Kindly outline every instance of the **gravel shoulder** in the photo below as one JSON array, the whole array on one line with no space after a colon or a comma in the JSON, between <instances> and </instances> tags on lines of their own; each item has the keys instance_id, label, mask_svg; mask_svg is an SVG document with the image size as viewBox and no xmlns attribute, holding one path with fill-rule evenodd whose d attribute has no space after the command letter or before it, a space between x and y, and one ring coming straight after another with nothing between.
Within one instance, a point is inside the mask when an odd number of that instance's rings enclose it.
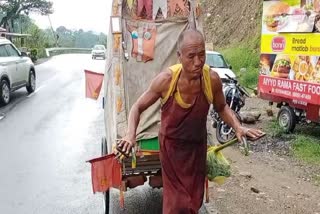
<instances>
[{"instance_id":1,"label":"gravel shoulder","mask_svg":"<svg viewBox=\"0 0 320 214\"><path fill-rule=\"evenodd\" d=\"M232 172L232 176L228 178L225 184L220 186L210 182L210 203L205 205L210 213L224 213L222 214L244 213L248 214L267 213L271 214L296 213L315 214L320 213L320 187L316 185L312 178L314 174L320 174L320 167L303 163L297 160L291 155L289 142L280 138L275 137L267 133L267 136L251 145L252 152L249 157L244 156L236 146L223 150L224 155L227 157L231 164ZM275 119L277 111L273 106L274 113L274 117L268 117L265 110L268 108L268 102L255 98L250 98L246 104L245 111L259 111L262 113L259 121L255 125L250 125L268 132L268 127L271 121Z\"/></svg>"}]
</instances>

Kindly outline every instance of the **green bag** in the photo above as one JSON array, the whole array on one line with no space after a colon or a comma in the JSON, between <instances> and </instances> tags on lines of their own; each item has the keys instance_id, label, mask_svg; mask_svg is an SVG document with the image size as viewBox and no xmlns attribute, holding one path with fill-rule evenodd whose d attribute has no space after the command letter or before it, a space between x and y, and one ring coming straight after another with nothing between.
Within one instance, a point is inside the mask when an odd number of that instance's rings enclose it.
<instances>
[{"instance_id":1,"label":"green bag","mask_svg":"<svg viewBox=\"0 0 320 214\"><path fill-rule=\"evenodd\" d=\"M221 150L238 142L237 138L234 139L222 145L216 146L209 146L207 150L207 175L209 180L215 182L219 184L223 184L225 180L225 178L229 177L231 174L230 164L221 152ZM245 136L242 140L244 149L244 153L247 157L249 154L249 146L246 139Z\"/></svg>"},{"instance_id":2,"label":"green bag","mask_svg":"<svg viewBox=\"0 0 320 214\"><path fill-rule=\"evenodd\" d=\"M225 180L226 177L230 177L231 173L230 165L226 158L223 155L221 151L217 151L218 146L209 146L207 152L207 175L209 180L215 182L219 184L223 184Z\"/></svg>"}]
</instances>

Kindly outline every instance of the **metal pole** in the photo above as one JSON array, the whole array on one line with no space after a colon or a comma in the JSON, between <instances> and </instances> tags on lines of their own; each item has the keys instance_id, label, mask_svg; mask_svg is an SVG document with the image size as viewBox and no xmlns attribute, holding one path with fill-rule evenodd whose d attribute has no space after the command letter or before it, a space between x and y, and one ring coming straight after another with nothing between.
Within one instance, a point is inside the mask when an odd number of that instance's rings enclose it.
<instances>
[{"instance_id":1,"label":"metal pole","mask_svg":"<svg viewBox=\"0 0 320 214\"><path fill-rule=\"evenodd\" d=\"M53 29L51 20L49 14L48 16L47 14L48 18L52 32L55 42L55 47L57 47L57 43L58 43L56 34L55 33L54 29Z\"/></svg>"},{"instance_id":2,"label":"metal pole","mask_svg":"<svg viewBox=\"0 0 320 214\"><path fill-rule=\"evenodd\" d=\"M21 17L23 16L19 15L20 27L20 31L21 35L23 32L22 25L22 21Z\"/></svg>"},{"instance_id":3,"label":"metal pole","mask_svg":"<svg viewBox=\"0 0 320 214\"><path fill-rule=\"evenodd\" d=\"M191 29L195 29L197 28L196 23L196 15L195 10L196 6L195 5L195 1L193 0L189 0L190 6L190 10L189 21L190 27Z\"/></svg>"}]
</instances>

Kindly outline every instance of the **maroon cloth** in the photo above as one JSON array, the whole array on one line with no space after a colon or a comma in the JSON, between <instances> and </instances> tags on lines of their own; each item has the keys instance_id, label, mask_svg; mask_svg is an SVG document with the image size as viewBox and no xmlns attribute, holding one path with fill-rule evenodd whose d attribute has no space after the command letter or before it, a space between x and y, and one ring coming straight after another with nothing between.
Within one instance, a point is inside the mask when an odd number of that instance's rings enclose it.
<instances>
[{"instance_id":1,"label":"maroon cloth","mask_svg":"<svg viewBox=\"0 0 320 214\"><path fill-rule=\"evenodd\" d=\"M138 16L142 16L143 9L145 8L146 15L147 17L145 18L149 19L152 19L152 11L153 13L152 8L153 4L151 3L154 1L148 0L138 0L137 3L137 10L138 10L137 12Z\"/></svg>"},{"instance_id":2,"label":"maroon cloth","mask_svg":"<svg viewBox=\"0 0 320 214\"><path fill-rule=\"evenodd\" d=\"M93 191L94 193L99 192L105 192L111 187L119 188L121 186L122 176L121 169L121 165L116 159L114 154L109 154L111 155L107 155L87 161L91 163L91 171L92 183Z\"/></svg>"},{"instance_id":3,"label":"maroon cloth","mask_svg":"<svg viewBox=\"0 0 320 214\"><path fill-rule=\"evenodd\" d=\"M206 142L207 137L206 122L209 108L209 104L203 91L197 96L195 103L191 107L186 109L181 107L172 95L162 107L161 118L161 126L159 135L160 145L160 158L162 166L163 190L163 214L189 214L198 213L203 201L204 191L204 185L206 173L206 151L207 147Z\"/></svg>"}]
</instances>

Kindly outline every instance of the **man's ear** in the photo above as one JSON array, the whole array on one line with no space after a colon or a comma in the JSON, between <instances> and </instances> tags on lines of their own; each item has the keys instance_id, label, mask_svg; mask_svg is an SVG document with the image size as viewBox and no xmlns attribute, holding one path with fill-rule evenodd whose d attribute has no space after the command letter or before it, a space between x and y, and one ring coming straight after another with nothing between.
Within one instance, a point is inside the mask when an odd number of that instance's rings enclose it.
<instances>
[{"instance_id":1,"label":"man's ear","mask_svg":"<svg viewBox=\"0 0 320 214\"><path fill-rule=\"evenodd\" d=\"M181 54L180 51L177 51L177 56L180 61Z\"/></svg>"}]
</instances>

